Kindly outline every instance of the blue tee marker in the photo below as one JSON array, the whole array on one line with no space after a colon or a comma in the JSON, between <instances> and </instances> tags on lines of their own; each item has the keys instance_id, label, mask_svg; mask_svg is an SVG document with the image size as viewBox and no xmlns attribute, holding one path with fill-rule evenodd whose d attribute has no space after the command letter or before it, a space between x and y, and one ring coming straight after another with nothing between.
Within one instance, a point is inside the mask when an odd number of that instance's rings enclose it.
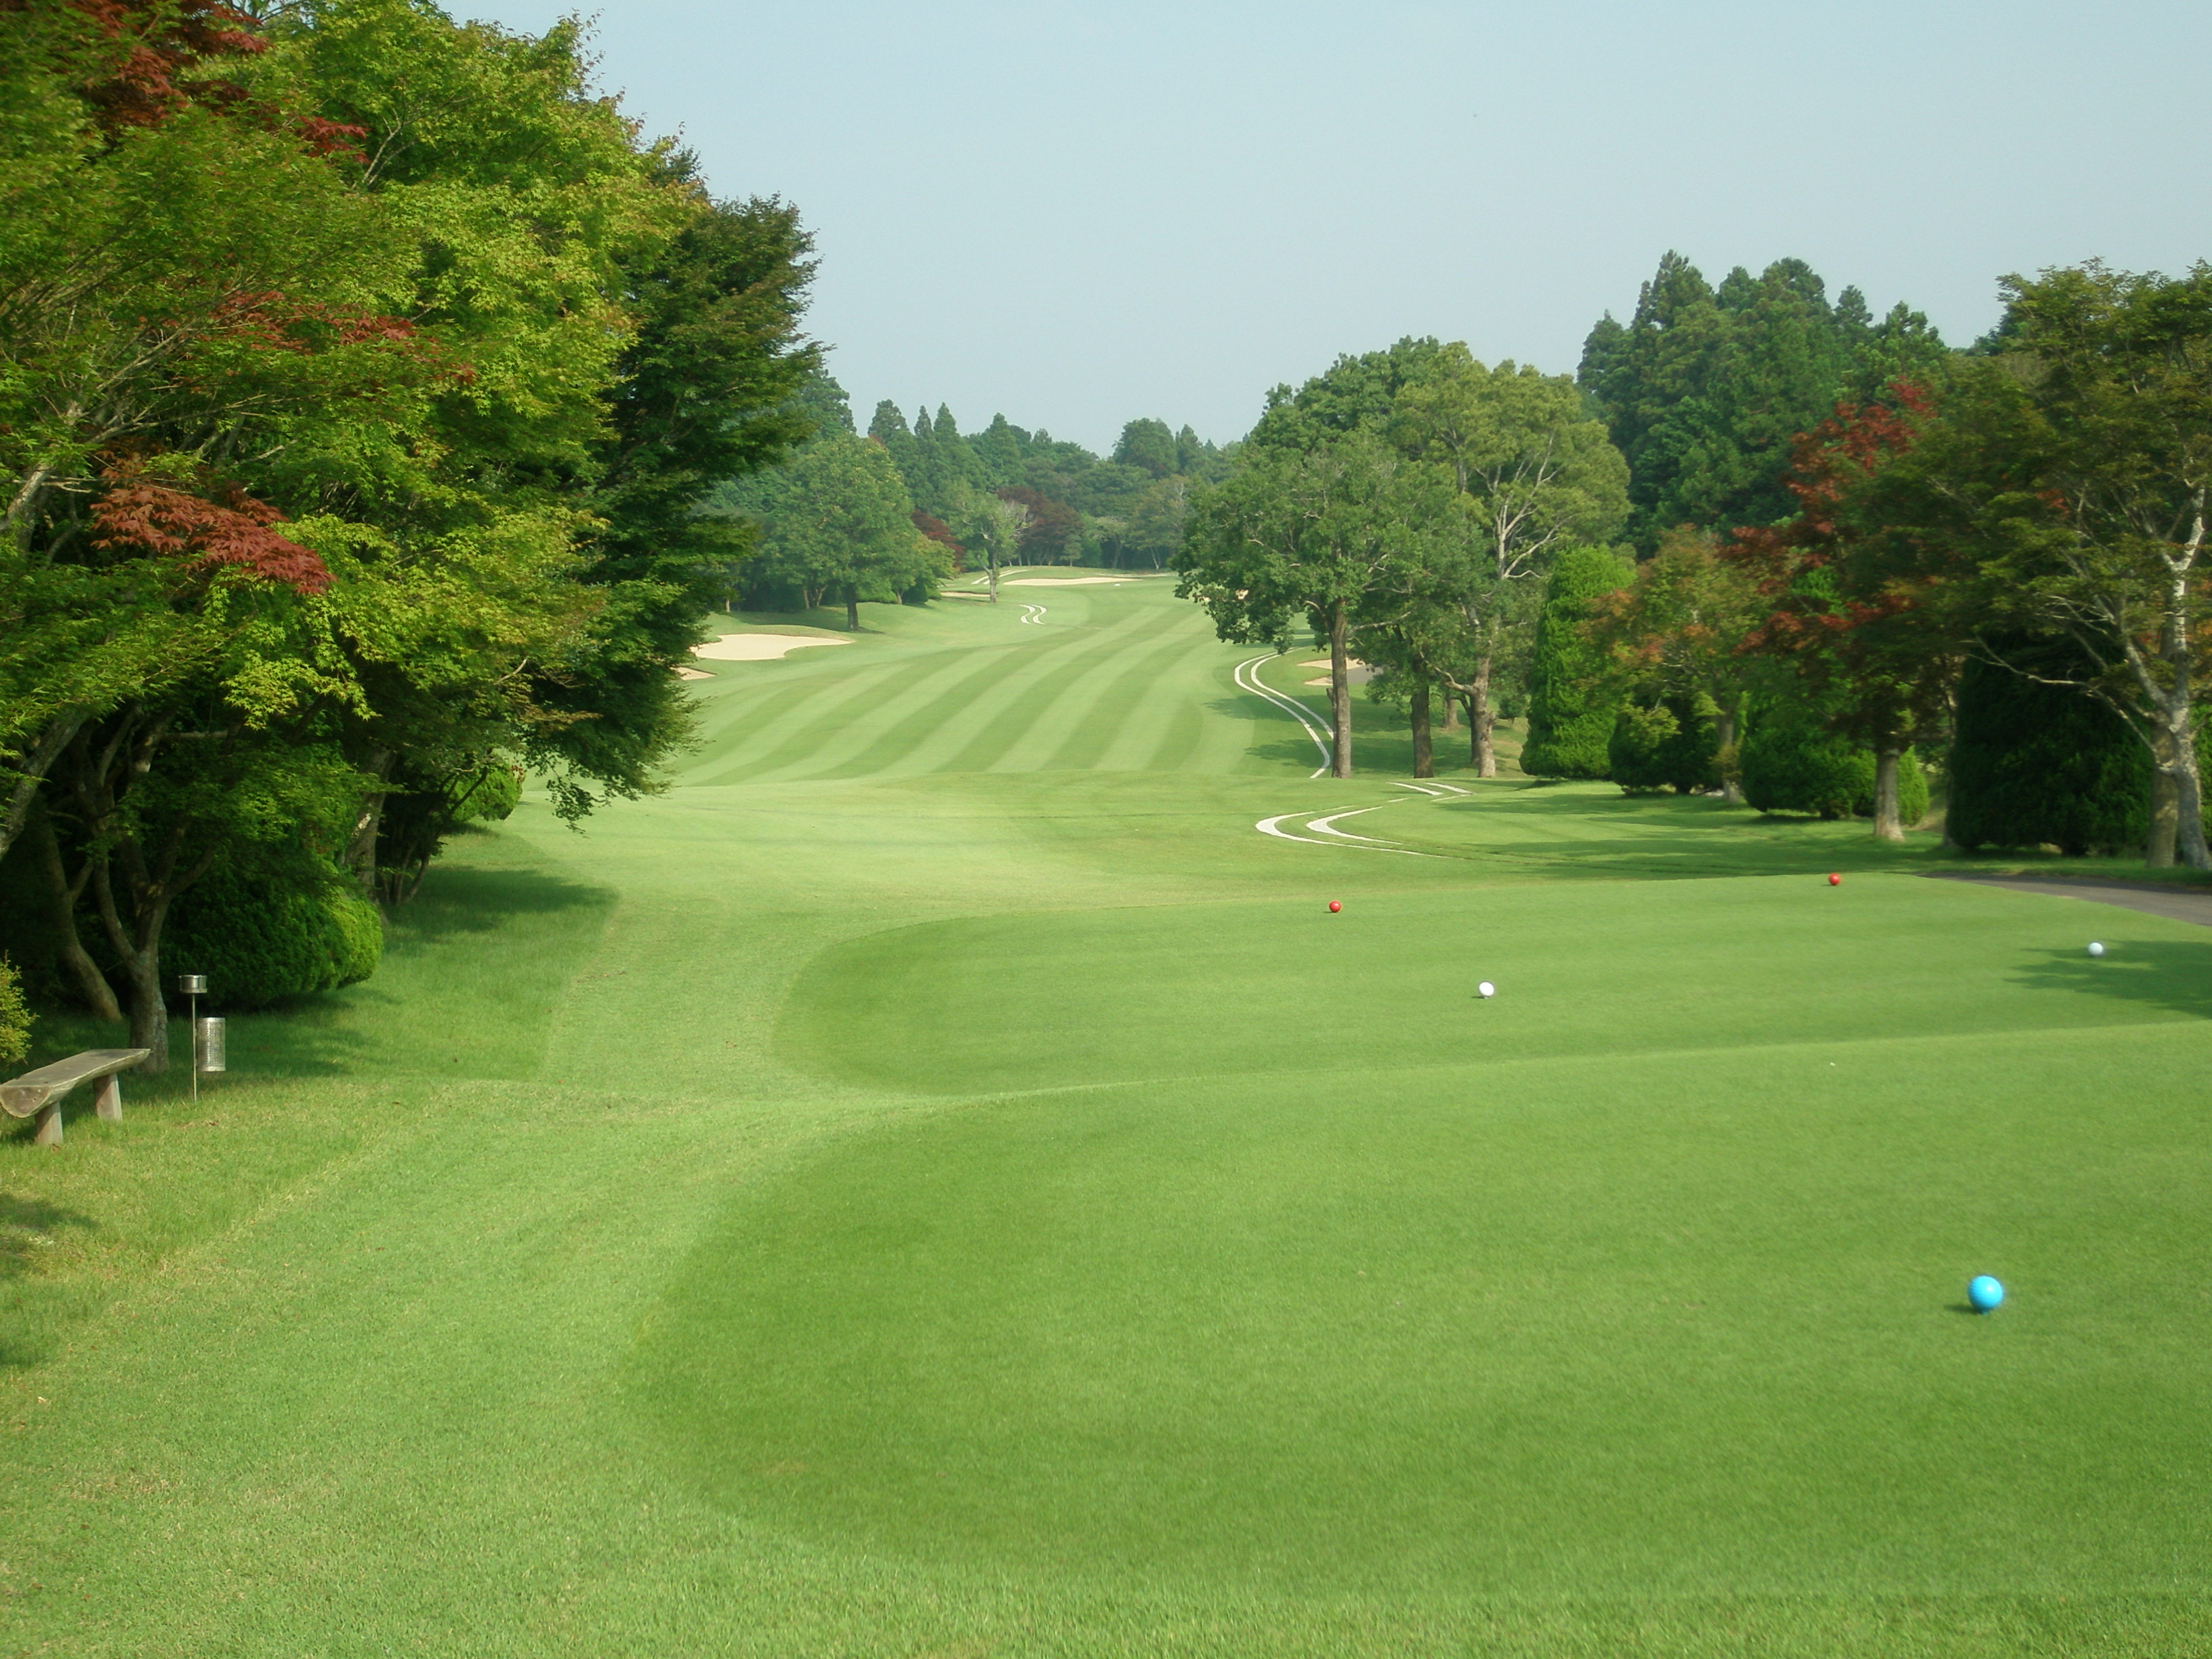
<instances>
[{"instance_id":1,"label":"blue tee marker","mask_svg":"<svg viewBox=\"0 0 2212 1659\"><path fill-rule=\"evenodd\" d=\"M1973 1277L1968 1287L1968 1300L1978 1313L1988 1313L1996 1309L2003 1301L2005 1291L2002 1284L1992 1276L1984 1274Z\"/></svg>"}]
</instances>

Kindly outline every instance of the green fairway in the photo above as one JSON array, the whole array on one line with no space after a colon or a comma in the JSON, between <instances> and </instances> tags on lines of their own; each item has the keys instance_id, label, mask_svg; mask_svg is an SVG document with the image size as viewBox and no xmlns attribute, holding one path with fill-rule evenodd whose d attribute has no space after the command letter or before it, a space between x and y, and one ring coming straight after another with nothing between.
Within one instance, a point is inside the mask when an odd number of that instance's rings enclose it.
<instances>
[{"instance_id":1,"label":"green fairway","mask_svg":"<svg viewBox=\"0 0 2212 1659\"><path fill-rule=\"evenodd\" d=\"M1884 851L1858 825L1765 821L1740 808L1465 772L1463 738L1439 737L1439 792L1415 793L1398 717L1361 702L1358 778L1316 780L1311 737L1233 677L1245 661L1158 577L866 611L856 643L703 667L701 742L664 796L609 808L576 836L534 799L497 830L461 838L395 926L379 976L307 1006L233 1021L232 1070L190 1107L177 1079L127 1086L124 1123L74 1113L60 1152L0 1140L0 1653L291 1655L2160 1655L2211 1652L2212 930L2078 901L1920 878L1951 865L1927 835ZM1255 670L1317 711L1304 650ZM1975 1272L2009 1287L1996 1316L1963 1307ZM46 1054L111 1035L51 1020Z\"/></svg>"}]
</instances>

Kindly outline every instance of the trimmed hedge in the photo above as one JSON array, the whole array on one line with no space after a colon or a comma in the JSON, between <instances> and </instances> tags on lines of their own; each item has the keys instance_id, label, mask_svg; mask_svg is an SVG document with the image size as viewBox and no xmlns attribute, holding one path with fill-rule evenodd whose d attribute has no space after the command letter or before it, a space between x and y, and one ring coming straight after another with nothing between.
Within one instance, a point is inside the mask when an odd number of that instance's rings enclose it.
<instances>
[{"instance_id":1,"label":"trimmed hedge","mask_svg":"<svg viewBox=\"0 0 2212 1659\"><path fill-rule=\"evenodd\" d=\"M2076 690L2038 683L2005 667L1976 660L1965 665L1958 689L1947 822L1951 840L1963 848L2057 846L2070 855L2141 848L2148 837L2153 772L2148 750L2117 714ZM2002 642L2004 655L2029 672L2065 678L2084 666L2069 642L2018 641Z\"/></svg>"},{"instance_id":2,"label":"trimmed hedge","mask_svg":"<svg viewBox=\"0 0 2212 1659\"><path fill-rule=\"evenodd\" d=\"M1719 787L1717 706L1703 694L1692 697L1672 697L1649 705L1632 702L1620 707L1607 748L1611 775L1626 793L1653 793L1664 787L1685 794Z\"/></svg>"},{"instance_id":3,"label":"trimmed hedge","mask_svg":"<svg viewBox=\"0 0 2212 1659\"><path fill-rule=\"evenodd\" d=\"M1829 819L1873 815L1876 759L1871 752L1827 730L1813 712L1784 705L1761 710L1738 746L1741 781L1747 802L1762 812L1802 812ZM1916 757L1909 750L1899 762L1898 787L1900 821L1908 827L1925 816L1929 800L1926 777Z\"/></svg>"},{"instance_id":4,"label":"trimmed hedge","mask_svg":"<svg viewBox=\"0 0 2212 1659\"><path fill-rule=\"evenodd\" d=\"M214 1003L225 1009L250 1009L357 982L372 975L380 962L384 932L378 909L332 870L326 880L301 888L217 868L185 892L171 916L165 940L164 972L206 974Z\"/></svg>"},{"instance_id":5,"label":"trimmed hedge","mask_svg":"<svg viewBox=\"0 0 2212 1659\"><path fill-rule=\"evenodd\" d=\"M1632 575L1626 562L1605 547L1576 546L1563 551L1550 576L1537 626L1528 684L1528 735L1518 763L1531 776L1601 780L1610 775L1609 745L1619 710L1617 689L1609 682L1602 653L1581 632L1600 599L1627 584Z\"/></svg>"}]
</instances>

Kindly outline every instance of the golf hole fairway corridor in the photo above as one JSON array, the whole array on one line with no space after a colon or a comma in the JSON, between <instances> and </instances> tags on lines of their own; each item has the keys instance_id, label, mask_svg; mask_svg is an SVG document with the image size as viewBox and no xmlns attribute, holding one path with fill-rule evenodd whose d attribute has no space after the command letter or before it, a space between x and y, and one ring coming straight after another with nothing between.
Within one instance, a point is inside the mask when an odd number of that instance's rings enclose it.
<instances>
[{"instance_id":1,"label":"golf hole fairway corridor","mask_svg":"<svg viewBox=\"0 0 2212 1659\"><path fill-rule=\"evenodd\" d=\"M1357 779L1310 779L1315 744L1161 578L955 605L870 608L850 647L701 665L702 740L665 796L610 807L574 836L535 797L497 830L461 838L395 922L384 971L313 1006L233 1020L232 1071L189 1108L177 1076L133 1089L123 1123L74 1115L61 1153L0 1141L0 1653L507 1656L2168 1655L2212 1652L2212 928L1918 873L1971 867L1923 835L1883 850L1858 825L1777 822L1711 802L1443 771L1464 794L1416 797L1395 717L1362 702ZM1254 833L1262 819L1379 806L1349 825L1431 855L1394 858ZM1251 671L1314 711L1297 652ZM48 1051L90 1046L104 1028L52 1021ZM2008 1288L1987 1317L1964 1300L1979 1272Z\"/></svg>"}]
</instances>

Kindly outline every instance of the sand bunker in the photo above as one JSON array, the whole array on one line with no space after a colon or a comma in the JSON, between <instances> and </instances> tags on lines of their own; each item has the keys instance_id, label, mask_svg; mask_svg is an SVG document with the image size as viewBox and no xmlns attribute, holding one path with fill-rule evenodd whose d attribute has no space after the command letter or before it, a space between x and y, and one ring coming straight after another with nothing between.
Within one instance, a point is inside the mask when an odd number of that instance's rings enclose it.
<instances>
[{"instance_id":1,"label":"sand bunker","mask_svg":"<svg viewBox=\"0 0 2212 1659\"><path fill-rule=\"evenodd\" d=\"M679 666L673 671L680 679L690 680L702 680L713 678L713 676L702 671L686 666Z\"/></svg>"},{"instance_id":2,"label":"sand bunker","mask_svg":"<svg viewBox=\"0 0 2212 1659\"><path fill-rule=\"evenodd\" d=\"M1001 586L1050 586L1097 585L1120 585L1136 579L1128 577L1089 576L1073 578L1021 578L1001 580Z\"/></svg>"},{"instance_id":3,"label":"sand bunker","mask_svg":"<svg viewBox=\"0 0 2212 1659\"><path fill-rule=\"evenodd\" d=\"M1351 684L1364 684L1373 680L1378 671L1373 666L1354 660L1347 665L1347 683ZM1328 669L1331 665L1328 658L1300 663L1300 667ZM1304 683L1309 686L1328 686L1330 683L1329 678L1325 675L1320 678L1309 679Z\"/></svg>"},{"instance_id":4,"label":"sand bunker","mask_svg":"<svg viewBox=\"0 0 2212 1659\"><path fill-rule=\"evenodd\" d=\"M810 647L849 645L850 640L763 634L728 634L696 648L693 653L698 659L724 661L752 661L780 659L793 650Z\"/></svg>"}]
</instances>

